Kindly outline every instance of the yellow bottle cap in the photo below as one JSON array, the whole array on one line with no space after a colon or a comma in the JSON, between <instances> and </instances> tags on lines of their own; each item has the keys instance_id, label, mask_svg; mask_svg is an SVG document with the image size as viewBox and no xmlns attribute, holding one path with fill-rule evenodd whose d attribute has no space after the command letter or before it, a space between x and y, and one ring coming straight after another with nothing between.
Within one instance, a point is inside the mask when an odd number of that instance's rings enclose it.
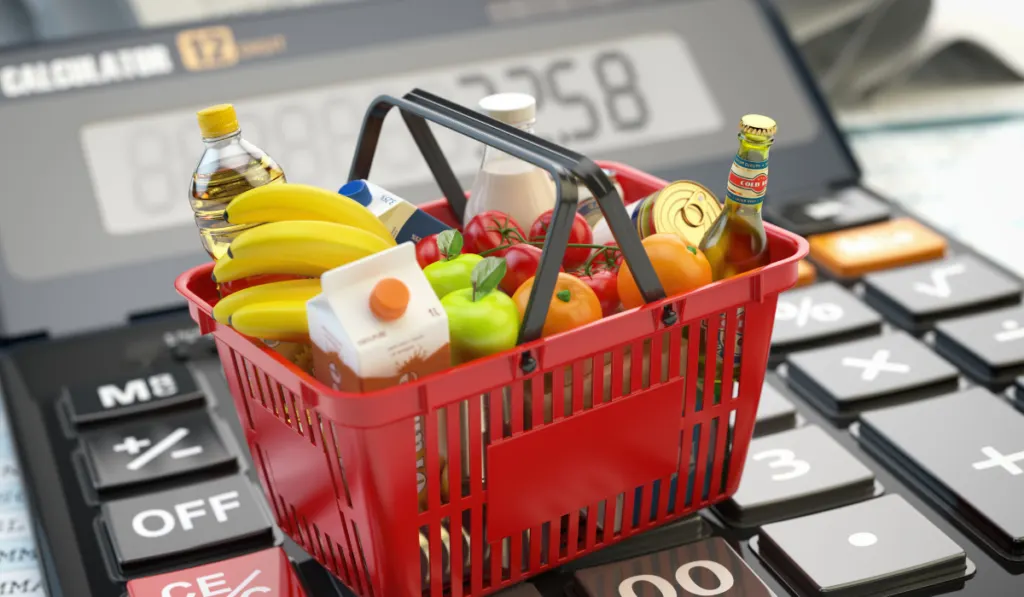
<instances>
[{"instance_id":1,"label":"yellow bottle cap","mask_svg":"<svg viewBox=\"0 0 1024 597\"><path fill-rule=\"evenodd\" d=\"M742 133L760 136L774 136L777 131L777 123L771 118L766 116L755 114L749 114L742 117L739 128Z\"/></svg>"},{"instance_id":2,"label":"yellow bottle cap","mask_svg":"<svg viewBox=\"0 0 1024 597\"><path fill-rule=\"evenodd\" d=\"M205 108L197 112L197 118L202 136L205 138L214 138L224 136L239 130L236 113L234 107L230 104L220 104Z\"/></svg>"}]
</instances>

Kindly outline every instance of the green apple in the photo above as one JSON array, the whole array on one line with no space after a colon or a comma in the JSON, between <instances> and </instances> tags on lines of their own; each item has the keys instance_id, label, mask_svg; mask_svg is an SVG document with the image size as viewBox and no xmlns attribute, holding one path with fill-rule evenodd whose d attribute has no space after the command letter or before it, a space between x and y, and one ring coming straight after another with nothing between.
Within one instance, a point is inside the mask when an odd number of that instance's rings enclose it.
<instances>
[{"instance_id":1,"label":"green apple","mask_svg":"<svg viewBox=\"0 0 1024 597\"><path fill-rule=\"evenodd\" d=\"M442 299L447 295L458 290L471 288L472 284L471 277L474 267L484 259L480 256L473 254L463 254L451 260L441 260L427 266L423 271L438 298Z\"/></svg>"},{"instance_id":2,"label":"green apple","mask_svg":"<svg viewBox=\"0 0 1024 597\"><path fill-rule=\"evenodd\" d=\"M437 242L441 259L423 269L424 273L438 298L442 299L447 295L455 291L472 287L472 273L474 269L483 259L480 255L470 254L460 254L463 247L463 238L457 230L447 230L438 235Z\"/></svg>"},{"instance_id":3,"label":"green apple","mask_svg":"<svg viewBox=\"0 0 1024 597\"><path fill-rule=\"evenodd\" d=\"M505 262L502 258L488 257L473 269L472 286L451 292L441 299L449 321L450 342L453 365L458 365L514 348L517 344L520 322L519 310L511 297L495 288L505 274Z\"/></svg>"}]
</instances>

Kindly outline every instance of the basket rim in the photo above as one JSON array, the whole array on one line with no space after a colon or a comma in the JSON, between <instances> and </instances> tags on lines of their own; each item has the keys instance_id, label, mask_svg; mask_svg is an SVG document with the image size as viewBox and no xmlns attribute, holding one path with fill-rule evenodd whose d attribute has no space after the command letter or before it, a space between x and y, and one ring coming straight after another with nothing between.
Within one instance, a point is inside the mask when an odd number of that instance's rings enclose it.
<instances>
[{"instance_id":1,"label":"basket rim","mask_svg":"<svg viewBox=\"0 0 1024 597\"><path fill-rule=\"evenodd\" d=\"M204 334L212 333L233 348L251 358L258 352L272 359L294 377L304 398L316 406L325 401L359 403L403 396L422 395L425 388L444 376L465 378L474 372L483 377L499 376L490 385L497 387L511 379L533 376L563 364L558 357L571 345L580 346L580 335L593 335L595 329L611 325L625 325L642 331L637 336L662 329L660 311L667 305L679 303L677 326L686 325L713 314L751 302L759 302L794 286L797 278L797 262L806 257L809 251L807 239L766 222L765 227L768 237L791 247L789 255L762 268L704 286L683 295L670 297L607 317L582 327L521 345L507 351L448 368L406 384L364 393L345 392L331 389L269 348L212 319L213 302L193 291L191 281L203 278L209 279L214 263L208 262L194 267L180 274L175 281L175 288L190 304L190 311ZM634 182L655 186L665 186L668 182L623 164L601 160L600 165L626 175ZM538 358L538 368L527 375L518 370L521 354L527 353L555 357L551 359ZM561 361L573 361L610 350L604 346L592 347L588 340L586 354L577 349L572 357ZM776 273L789 270L783 281L767 289L763 281L768 272ZM751 297L726 304L719 297L725 294ZM405 412L388 417L389 421L405 419ZM427 400L420 400L419 410L427 411ZM503 370L511 376L500 375Z\"/></svg>"}]
</instances>

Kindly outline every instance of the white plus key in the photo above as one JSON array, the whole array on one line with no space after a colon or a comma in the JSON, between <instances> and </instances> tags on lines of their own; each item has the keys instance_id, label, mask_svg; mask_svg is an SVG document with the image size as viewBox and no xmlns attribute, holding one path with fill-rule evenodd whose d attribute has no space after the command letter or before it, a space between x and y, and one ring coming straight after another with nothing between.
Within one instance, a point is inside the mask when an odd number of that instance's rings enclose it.
<instances>
[{"instance_id":1,"label":"white plus key","mask_svg":"<svg viewBox=\"0 0 1024 597\"><path fill-rule=\"evenodd\" d=\"M1002 399L981 388L973 389L862 415L859 437L867 449L900 473L906 483L921 485L922 493L931 498L942 509L960 513L959 520L1009 559L1024 560L1024 453L1024 417Z\"/></svg>"}]
</instances>

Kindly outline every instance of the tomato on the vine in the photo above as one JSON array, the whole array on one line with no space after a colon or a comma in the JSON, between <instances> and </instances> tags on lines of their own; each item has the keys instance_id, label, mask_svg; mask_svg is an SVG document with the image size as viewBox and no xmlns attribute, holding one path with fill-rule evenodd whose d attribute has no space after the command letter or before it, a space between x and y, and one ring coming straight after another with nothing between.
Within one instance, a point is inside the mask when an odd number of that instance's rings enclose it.
<instances>
[{"instance_id":1,"label":"tomato on the vine","mask_svg":"<svg viewBox=\"0 0 1024 597\"><path fill-rule=\"evenodd\" d=\"M518 244L509 248L504 256L507 266L506 273L500 284L500 288L511 296L527 280L537 275L539 267L542 251L539 247L527 244Z\"/></svg>"},{"instance_id":2,"label":"tomato on the vine","mask_svg":"<svg viewBox=\"0 0 1024 597\"><path fill-rule=\"evenodd\" d=\"M592 229L583 216L577 213L573 222L569 240L569 244L581 244L590 245L593 241ZM586 262L592 251L591 247L571 247L566 249L562 264L567 270L575 269ZM534 241L541 241L545 239L553 218L553 210L548 210L539 216L531 226L529 240Z\"/></svg>"},{"instance_id":3,"label":"tomato on the vine","mask_svg":"<svg viewBox=\"0 0 1024 597\"><path fill-rule=\"evenodd\" d=\"M435 262L439 261L442 257L438 246L438 234L432 234L420 240L415 247L416 258L419 265L422 269Z\"/></svg>"},{"instance_id":4,"label":"tomato on the vine","mask_svg":"<svg viewBox=\"0 0 1024 597\"><path fill-rule=\"evenodd\" d=\"M598 298L601 308L603 317L607 317L617 312L620 305L616 273L605 269L592 269L590 276L583 271L572 272L592 289Z\"/></svg>"},{"instance_id":5,"label":"tomato on the vine","mask_svg":"<svg viewBox=\"0 0 1024 597\"><path fill-rule=\"evenodd\" d=\"M615 241L610 241L603 244L611 249L594 249L598 254L593 257L592 266L594 268L612 271L617 271L624 259L621 251Z\"/></svg>"},{"instance_id":6,"label":"tomato on the vine","mask_svg":"<svg viewBox=\"0 0 1024 597\"><path fill-rule=\"evenodd\" d=\"M519 224L507 214L499 211L491 210L479 214L471 219L464 228L465 252L480 254L503 246L516 244L525 240L526 236ZM507 248L488 253L488 256L504 257L507 252Z\"/></svg>"}]
</instances>

